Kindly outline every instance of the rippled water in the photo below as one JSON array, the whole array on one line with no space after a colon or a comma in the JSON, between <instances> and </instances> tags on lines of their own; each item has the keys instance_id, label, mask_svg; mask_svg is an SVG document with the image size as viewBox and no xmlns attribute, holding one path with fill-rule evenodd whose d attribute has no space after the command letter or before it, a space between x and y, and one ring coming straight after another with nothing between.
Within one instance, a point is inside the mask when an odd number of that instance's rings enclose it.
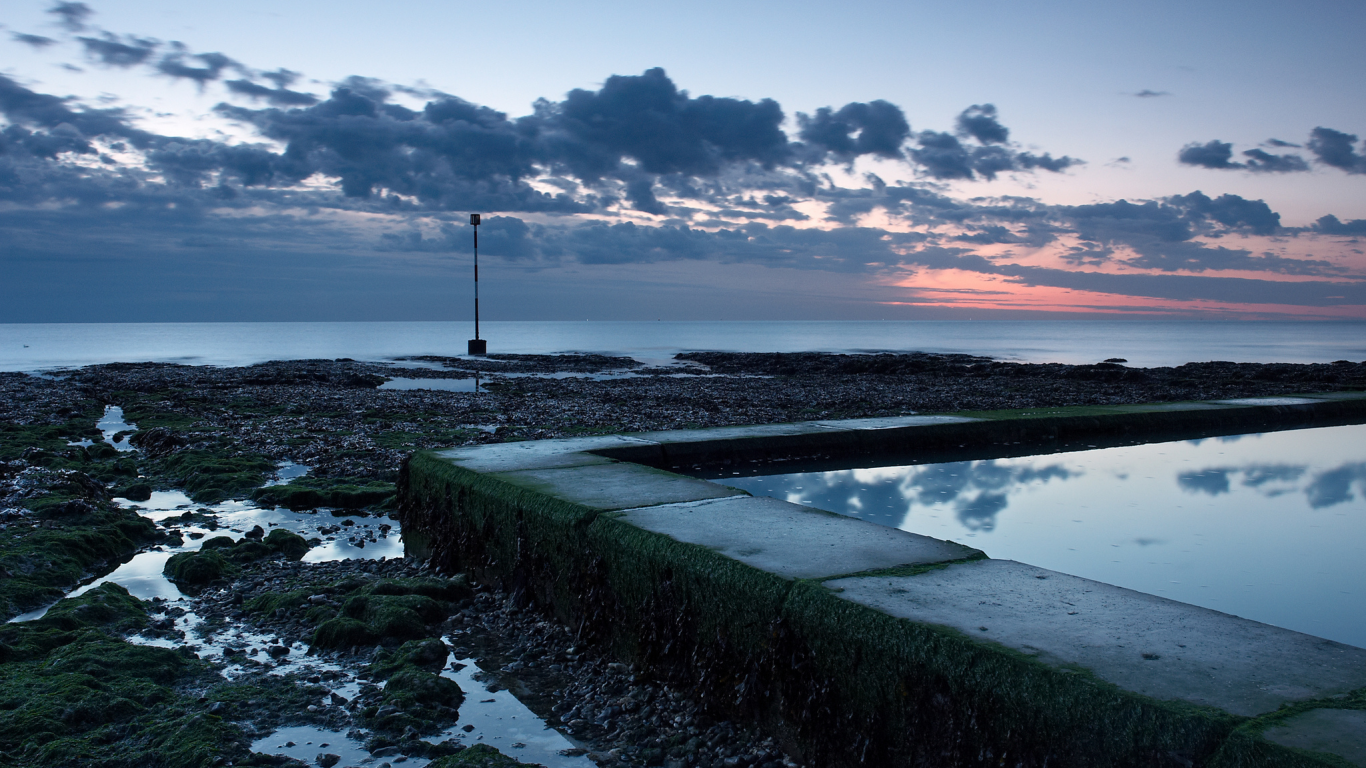
<instances>
[{"instance_id":1,"label":"rippled water","mask_svg":"<svg viewBox=\"0 0 1366 768\"><path fill-rule=\"evenodd\" d=\"M1010 559L1163 596L1366 648L1366 461L1366 424L1110 448L1017 458L730 478L722 481L755 494L788 500L975 547L994 558Z\"/></svg>"},{"instance_id":2,"label":"rippled water","mask_svg":"<svg viewBox=\"0 0 1366 768\"><path fill-rule=\"evenodd\" d=\"M702 350L757 352L833 351L852 352L875 350L967 353L1026 362L1094 363L1109 357L1124 357L1137 366L1177 365L1193 361L1226 360L1241 362L1325 362L1366 359L1366 343L1360 322L1198 322L1099 321L1089 318L1081 321L842 321L553 322L490 321L484 324L490 352L533 354L585 352L630 356L643 361L667 362L676 352ZM29 371L112 362L153 361L216 365L246 365L272 360L349 358L378 361L421 355L464 356L473 324L460 322L0 324L0 370Z\"/></svg>"}]
</instances>

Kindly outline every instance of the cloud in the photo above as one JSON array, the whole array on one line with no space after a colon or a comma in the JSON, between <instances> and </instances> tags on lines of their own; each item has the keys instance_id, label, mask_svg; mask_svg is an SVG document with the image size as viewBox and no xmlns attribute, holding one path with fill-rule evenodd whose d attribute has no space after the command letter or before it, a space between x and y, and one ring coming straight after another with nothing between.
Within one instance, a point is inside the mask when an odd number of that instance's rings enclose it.
<instances>
[{"instance_id":1,"label":"cloud","mask_svg":"<svg viewBox=\"0 0 1366 768\"><path fill-rule=\"evenodd\" d=\"M163 57L156 65L156 70L162 74L175 78L192 80L201 84L220 79L224 70L230 68L242 70L242 65L230 58L220 53L190 54L179 45L173 43L178 49ZM187 64L187 60L197 61L199 66Z\"/></svg>"},{"instance_id":2,"label":"cloud","mask_svg":"<svg viewBox=\"0 0 1366 768\"><path fill-rule=\"evenodd\" d=\"M1319 162L1345 171L1351 174L1366 173L1366 156L1357 153L1353 147L1358 138L1356 135L1346 133L1323 127L1316 127L1311 132L1311 136L1306 146L1316 157Z\"/></svg>"},{"instance_id":3,"label":"cloud","mask_svg":"<svg viewBox=\"0 0 1366 768\"><path fill-rule=\"evenodd\" d=\"M1302 145L1284 141L1276 138L1266 140L1265 145L1277 148L1300 148Z\"/></svg>"},{"instance_id":4,"label":"cloud","mask_svg":"<svg viewBox=\"0 0 1366 768\"><path fill-rule=\"evenodd\" d=\"M101 37L78 37L89 57L106 66L126 68L141 64L148 60L160 45L159 41L131 36L121 37L104 31Z\"/></svg>"},{"instance_id":5,"label":"cloud","mask_svg":"<svg viewBox=\"0 0 1366 768\"><path fill-rule=\"evenodd\" d=\"M1308 164L1299 155L1276 155L1254 148L1243 152L1244 157L1249 158L1245 166L1249 171L1264 173L1279 173L1302 172L1310 170Z\"/></svg>"},{"instance_id":6,"label":"cloud","mask_svg":"<svg viewBox=\"0 0 1366 768\"><path fill-rule=\"evenodd\" d=\"M1277 155L1256 148L1240 153L1249 160L1245 162L1232 161L1233 152L1231 143L1214 140L1204 144L1192 143L1185 146L1178 154L1178 161L1184 164L1219 170L1246 170L1259 173L1284 173L1309 171L1309 166L1300 156L1291 154Z\"/></svg>"},{"instance_id":7,"label":"cloud","mask_svg":"<svg viewBox=\"0 0 1366 768\"><path fill-rule=\"evenodd\" d=\"M1334 235L1366 235L1366 219L1358 219L1347 222L1342 222L1335 216L1330 214L1319 218L1311 228L1315 231L1323 234Z\"/></svg>"},{"instance_id":8,"label":"cloud","mask_svg":"<svg viewBox=\"0 0 1366 768\"><path fill-rule=\"evenodd\" d=\"M245 79L225 80L224 85L232 92L255 99L262 99L274 106L287 107L312 106L320 100L314 95L291 90L285 87L271 88L257 84Z\"/></svg>"},{"instance_id":9,"label":"cloud","mask_svg":"<svg viewBox=\"0 0 1366 768\"><path fill-rule=\"evenodd\" d=\"M1244 167L1240 164L1231 162L1232 154L1232 143L1213 140L1205 144L1191 143L1182 148L1178 154L1178 161L1184 164L1213 169L1230 169Z\"/></svg>"},{"instance_id":10,"label":"cloud","mask_svg":"<svg viewBox=\"0 0 1366 768\"><path fill-rule=\"evenodd\" d=\"M57 40L43 36L16 32L11 34L11 38L15 41L28 45L35 48L44 48L55 44Z\"/></svg>"},{"instance_id":11,"label":"cloud","mask_svg":"<svg viewBox=\"0 0 1366 768\"><path fill-rule=\"evenodd\" d=\"M996 108L992 103L983 105L973 105L963 111L956 119L956 129L960 135L970 136L984 144L1006 144L1009 139L1009 130L999 122Z\"/></svg>"},{"instance_id":12,"label":"cloud","mask_svg":"<svg viewBox=\"0 0 1366 768\"><path fill-rule=\"evenodd\" d=\"M999 121L996 108L991 104L970 106L955 119L959 136L975 139L979 146L966 146L954 134L926 130L916 135L916 147L910 150L910 157L922 167L923 173L937 180L971 180L979 177L991 180L1001 173L1012 171L1032 171L1038 169L1060 172L1083 162L1066 156L1055 158L1047 153L1040 155L1017 151L1007 146L1010 131Z\"/></svg>"},{"instance_id":13,"label":"cloud","mask_svg":"<svg viewBox=\"0 0 1366 768\"><path fill-rule=\"evenodd\" d=\"M1143 89L1133 95L1139 98L1153 98L1172 95L1168 92L1164 91L1156 91L1148 89Z\"/></svg>"},{"instance_id":14,"label":"cloud","mask_svg":"<svg viewBox=\"0 0 1366 768\"><path fill-rule=\"evenodd\" d=\"M153 135L133 127L121 109L71 109L72 100L35 92L20 85L10 78L0 74L0 112L15 126L54 130L64 125L69 126L83 137L109 136L129 139L139 146L147 146Z\"/></svg>"},{"instance_id":15,"label":"cloud","mask_svg":"<svg viewBox=\"0 0 1366 768\"><path fill-rule=\"evenodd\" d=\"M868 103L852 102L835 111L828 107L820 108L813 117L799 113L797 117L800 128L799 135L803 141L829 152L842 160L849 160L859 155L870 154L892 159L903 158L902 147L910 133L910 126L900 108L882 99Z\"/></svg>"},{"instance_id":16,"label":"cloud","mask_svg":"<svg viewBox=\"0 0 1366 768\"><path fill-rule=\"evenodd\" d=\"M634 160L642 171L655 174L713 175L728 162L753 161L769 167L787 159L790 151L786 137L780 127L784 117L778 103L768 98L757 102L708 96L693 98L678 89L661 68L653 68L638 76L611 76L597 92L575 89L559 104L542 103L537 115L525 121L528 128L545 134L545 147L554 153L554 162L566 164L579 178L590 179L614 174L626 158Z\"/></svg>"},{"instance_id":17,"label":"cloud","mask_svg":"<svg viewBox=\"0 0 1366 768\"><path fill-rule=\"evenodd\" d=\"M61 25L69 31L78 32L86 28L85 22L94 12L89 6L81 2L58 2L46 12L57 16Z\"/></svg>"}]
</instances>

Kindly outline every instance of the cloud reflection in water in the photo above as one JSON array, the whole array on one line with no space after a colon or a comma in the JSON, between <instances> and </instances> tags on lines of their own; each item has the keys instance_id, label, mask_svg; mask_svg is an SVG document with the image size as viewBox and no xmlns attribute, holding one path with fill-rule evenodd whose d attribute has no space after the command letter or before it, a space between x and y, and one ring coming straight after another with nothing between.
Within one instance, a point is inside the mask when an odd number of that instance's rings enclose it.
<instances>
[{"instance_id":1,"label":"cloud reflection in water","mask_svg":"<svg viewBox=\"0 0 1366 768\"><path fill-rule=\"evenodd\" d=\"M996 528L996 516L1008 507L1010 496L1031 485L1080 476L1080 471L1055 462L1040 466L1013 461L1009 464L993 460L927 465L847 470L754 478L766 487L750 490L792 502L846 514L891 527L906 527L917 510L949 509L964 527L971 531L990 532Z\"/></svg>"}]
</instances>

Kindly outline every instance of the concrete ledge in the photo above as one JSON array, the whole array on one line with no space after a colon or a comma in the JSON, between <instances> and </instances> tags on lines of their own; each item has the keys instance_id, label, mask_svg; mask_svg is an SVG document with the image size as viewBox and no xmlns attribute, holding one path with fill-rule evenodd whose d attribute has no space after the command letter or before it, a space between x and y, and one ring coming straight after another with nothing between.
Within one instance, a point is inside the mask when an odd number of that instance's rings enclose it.
<instances>
[{"instance_id":1,"label":"concrete ledge","mask_svg":"<svg viewBox=\"0 0 1366 768\"><path fill-rule=\"evenodd\" d=\"M1366 744L1366 735L1350 729L1366 706L1366 651L1018 563L988 560L969 548L739 491L660 469L754 459L832 458L855 461L874 452L941 461L946 450L1008 456L1044 452L1075 441L1166 439L1366 421L1366 396L1324 396L820 422L502 444L413 454L402 469L399 515L408 552L469 570L549 609L581 634L657 675L690 686L712 707L757 716L812 765L1216 765L1220 766L1341 765Z\"/></svg>"}]
</instances>

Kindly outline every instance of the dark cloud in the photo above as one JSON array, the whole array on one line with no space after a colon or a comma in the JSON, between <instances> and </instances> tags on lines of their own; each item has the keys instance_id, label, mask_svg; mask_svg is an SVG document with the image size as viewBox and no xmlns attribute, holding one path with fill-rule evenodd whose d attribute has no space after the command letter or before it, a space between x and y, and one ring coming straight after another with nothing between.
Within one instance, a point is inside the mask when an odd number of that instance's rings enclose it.
<instances>
[{"instance_id":1,"label":"dark cloud","mask_svg":"<svg viewBox=\"0 0 1366 768\"><path fill-rule=\"evenodd\" d=\"M678 89L661 68L653 68L638 76L611 76L597 92L575 88L558 104L542 102L537 114L525 121L526 128L541 134L556 163L564 164L583 180L616 174L625 159L632 159L642 171L655 174L712 175L725 163L750 160L769 167L785 160L791 151L780 126L784 118L778 103L768 98L758 102L708 96L693 98Z\"/></svg>"},{"instance_id":2,"label":"dark cloud","mask_svg":"<svg viewBox=\"0 0 1366 768\"><path fill-rule=\"evenodd\" d=\"M1191 143L1182 148L1178 154L1178 159L1180 163L1212 169L1232 169L1244 167L1240 164L1232 162L1232 143L1213 140L1205 144Z\"/></svg>"},{"instance_id":3,"label":"dark cloud","mask_svg":"<svg viewBox=\"0 0 1366 768\"><path fill-rule=\"evenodd\" d=\"M57 16L61 25L70 31L74 32L83 31L86 27L85 22L94 12L89 6L81 2L59 2L46 12Z\"/></svg>"},{"instance_id":4,"label":"dark cloud","mask_svg":"<svg viewBox=\"0 0 1366 768\"><path fill-rule=\"evenodd\" d=\"M146 62L160 45L157 40L139 38L132 36L120 37L104 31L101 37L78 37L89 57L105 65L127 68Z\"/></svg>"},{"instance_id":5,"label":"dark cloud","mask_svg":"<svg viewBox=\"0 0 1366 768\"><path fill-rule=\"evenodd\" d=\"M152 135L132 127L124 112L118 109L72 109L70 99L35 92L0 74L0 111L13 125L52 130L64 125L69 126L85 137L107 136L129 139L138 147L147 146L152 140Z\"/></svg>"},{"instance_id":6,"label":"dark cloud","mask_svg":"<svg viewBox=\"0 0 1366 768\"><path fill-rule=\"evenodd\" d=\"M234 68L240 71L244 68L236 61L220 53L191 54L179 49L163 57L155 66L156 70L162 74L175 78L192 80L201 84L220 79L225 69ZM186 62L195 61L197 65Z\"/></svg>"},{"instance_id":7,"label":"dark cloud","mask_svg":"<svg viewBox=\"0 0 1366 768\"><path fill-rule=\"evenodd\" d=\"M910 133L910 126L900 108L882 99L868 103L852 102L835 111L828 107L820 108L813 117L799 113L800 137L803 141L827 151L842 160L850 160L859 155L870 154L888 158L903 158L902 147Z\"/></svg>"},{"instance_id":8,"label":"dark cloud","mask_svg":"<svg viewBox=\"0 0 1366 768\"><path fill-rule=\"evenodd\" d=\"M283 89L292 86L301 76L301 74L284 68L279 68L273 71L265 72L261 73L261 77L275 84L276 88Z\"/></svg>"},{"instance_id":9,"label":"dark cloud","mask_svg":"<svg viewBox=\"0 0 1366 768\"><path fill-rule=\"evenodd\" d=\"M1133 253L1123 260L1129 266L1166 272L1239 270L1302 275L1336 275L1343 271L1329 261L1310 259L1291 259L1272 254L1254 255L1249 250L1214 246L1194 240L1196 236L1217 237L1233 232L1257 235L1271 235L1281 231L1280 218L1265 202L1226 194L1213 199L1199 191L1155 201L1133 203L1122 200L1111 203L1055 208L1053 213L1063 219L1082 240L1098 244L1104 251L1085 248L1073 259L1082 263L1099 263L1110 260L1114 247L1123 246Z\"/></svg>"},{"instance_id":10,"label":"dark cloud","mask_svg":"<svg viewBox=\"0 0 1366 768\"><path fill-rule=\"evenodd\" d=\"M1242 152L1247 159L1246 168L1254 172L1277 173L1304 172L1309 170L1309 166L1300 156L1291 154L1275 155L1256 148Z\"/></svg>"},{"instance_id":11,"label":"dark cloud","mask_svg":"<svg viewBox=\"0 0 1366 768\"><path fill-rule=\"evenodd\" d=\"M1144 89L1134 94L1137 98L1152 98L1166 96L1170 95L1170 93L1165 91L1156 91L1148 89Z\"/></svg>"},{"instance_id":12,"label":"dark cloud","mask_svg":"<svg viewBox=\"0 0 1366 768\"><path fill-rule=\"evenodd\" d=\"M1256 148L1240 153L1248 159L1245 163L1232 161L1233 152L1231 143L1214 140L1204 144L1194 143L1186 145L1178 154L1178 161L1184 164L1219 170L1245 170L1261 173L1284 173L1309 171L1309 166L1300 156L1291 154L1277 155Z\"/></svg>"},{"instance_id":13,"label":"dark cloud","mask_svg":"<svg viewBox=\"0 0 1366 768\"><path fill-rule=\"evenodd\" d=\"M1009 142L1009 130L999 122L996 108L993 104L971 105L956 118L956 129L961 135L970 136L984 144L1003 144Z\"/></svg>"},{"instance_id":14,"label":"dark cloud","mask_svg":"<svg viewBox=\"0 0 1366 768\"><path fill-rule=\"evenodd\" d=\"M1054 172L1061 172L1072 166L1083 164L1081 160L1065 156L1053 158L1049 152L1042 155L1036 155L1026 152L1021 152L1014 156L1016 164L1022 169L1031 170L1038 168ZM1119 160L1127 161L1126 157Z\"/></svg>"},{"instance_id":15,"label":"dark cloud","mask_svg":"<svg viewBox=\"0 0 1366 768\"><path fill-rule=\"evenodd\" d=\"M1266 145L1276 148L1300 148L1302 145L1284 141L1272 137L1265 142Z\"/></svg>"},{"instance_id":16,"label":"dark cloud","mask_svg":"<svg viewBox=\"0 0 1366 768\"><path fill-rule=\"evenodd\" d=\"M35 48L44 48L55 44L57 40L43 36L31 34L19 33L12 33L11 38L15 41L28 45Z\"/></svg>"},{"instance_id":17,"label":"dark cloud","mask_svg":"<svg viewBox=\"0 0 1366 768\"><path fill-rule=\"evenodd\" d=\"M1306 146L1315 155L1319 162L1338 168L1352 174L1366 173L1366 156L1357 153L1353 146L1359 137L1324 127L1315 127Z\"/></svg>"},{"instance_id":18,"label":"dark cloud","mask_svg":"<svg viewBox=\"0 0 1366 768\"><path fill-rule=\"evenodd\" d=\"M1192 221L1211 220L1230 228L1243 228L1254 234L1267 235L1273 234L1280 228L1280 217L1262 200L1248 200L1237 195L1225 194L1213 199L1199 191L1184 196L1180 195L1167 198L1167 202L1184 210L1187 219Z\"/></svg>"},{"instance_id":19,"label":"dark cloud","mask_svg":"<svg viewBox=\"0 0 1366 768\"><path fill-rule=\"evenodd\" d=\"M274 106L287 107L312 106L320 100L314 95L291 90L285 87L271 88L243 79L225 81L224 85L232 92L255 99L261 99Z\"/></svg>"},{"instance_id":20,"label":"dark cloud","mask_svg":"<svg viewBox=\"0 0 1366 768\"><path fill-rule=\"evenodd\" d=\"M1330 235L1366 235L1366 219L1358 219L1347 222L1342 222L1335 216L1330 214L1319 218L1312 227L1314 231Z\"/></svg>"},{"instance_id":21,"label":"dark cloud","mask_svg":"<svg viewBox=\"0 0 1366 768\"><path fill-rule=\"evenodd\" d=\"M1054 157L1050 154L1032 154L1028 152L1017 152L997 143L981 146L964 146L955 135L933 131L922 131L915 138L917 145L911 152L911 159L920 164L925 174L935 179L993 179L1007 171L1032 171L1037 167L1047 171L1060 172L1082 162L1071 157ZM1005 127L997 134L985 123L974 123L975 129L981 131L989 138L1005 137ZM960 115L974 115L995 122L996 108L990 109L989 115L980 115L981 107L970 107Z\"/></svg>"}]
</instances>

